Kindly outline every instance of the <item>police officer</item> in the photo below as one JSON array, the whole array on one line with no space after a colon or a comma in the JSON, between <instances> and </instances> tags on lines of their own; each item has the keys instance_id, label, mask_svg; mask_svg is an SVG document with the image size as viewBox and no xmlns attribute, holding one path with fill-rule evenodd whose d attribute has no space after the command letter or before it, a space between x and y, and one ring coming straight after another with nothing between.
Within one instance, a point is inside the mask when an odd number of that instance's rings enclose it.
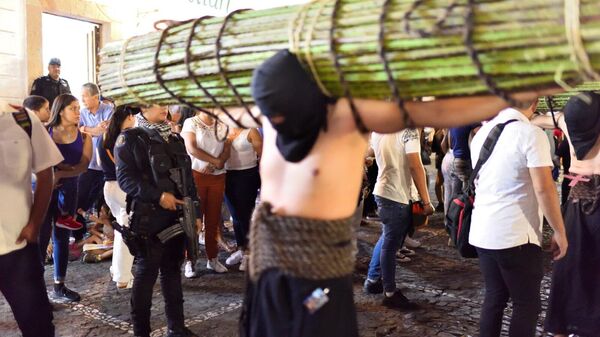
<instances>
[{"instance_id":1,"label":"police officer","mask_svg":"<svg viewBox=\"0 0 600 337\"><path fill-rule=\"evenodd\" d=\"M30 95L36 95L44 97L49 101L50 107L52 107L53 102L56 97L62 94L71 93L68 81L60 77L61 60L57 58L52 58L48 65L48 75L39 77L33 82Z\"/></svg>"},{"instance_id":2,"label":"police officer","mask_svg":"<svg viewBox=\"0 0 600 337\"><path fill-rule=\"evenodd\" d=\"M179 219L177 210L183 203L181 199L184 193L198 200L191 172L191 162L181 137L171 132L171 128L167 121L167 108L153 105L148 107L142 107L142 113L136 115L138 127L123 132L116 141L115 154L118 184L127 194L128 211L132 211L129 227L134 236L128 239L124 232L124 238L135 259L134 281L131 302L131 312L135 336L150 337L150 312L153 289L159 270L162 291L165 302L165 309L168 322L168 337L187 337L196 335L184 326L184 322L181 277L181 266L184 258L185 236L179 235L165 242L158 239L161 234L178 225ZM173 170L178 170L189 183L182 192L172 177Z\"/></svg>"}]
</instances>

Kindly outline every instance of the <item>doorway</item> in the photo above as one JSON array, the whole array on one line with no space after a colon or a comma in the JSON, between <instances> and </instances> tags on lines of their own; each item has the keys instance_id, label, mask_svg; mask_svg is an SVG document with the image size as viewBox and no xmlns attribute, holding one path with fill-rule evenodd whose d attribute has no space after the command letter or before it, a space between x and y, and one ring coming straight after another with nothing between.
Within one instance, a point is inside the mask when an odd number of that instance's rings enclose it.
<instances>
[{"instance_id":1,"label":"doorway","mask_svg":"<svg viewBox=\"0 0 600 337\"><path fill-rule=\"evenodd\" d=\"M73 95L81 100L81 89L82 85L89 82L97 83L97 52L98 40L100 25L85 21L44 13L42 13L42 57L44 74L46 72L48 63L50 59L56 57L61 60L61 77L68 81Z\"/></svg>"}]
</instances>

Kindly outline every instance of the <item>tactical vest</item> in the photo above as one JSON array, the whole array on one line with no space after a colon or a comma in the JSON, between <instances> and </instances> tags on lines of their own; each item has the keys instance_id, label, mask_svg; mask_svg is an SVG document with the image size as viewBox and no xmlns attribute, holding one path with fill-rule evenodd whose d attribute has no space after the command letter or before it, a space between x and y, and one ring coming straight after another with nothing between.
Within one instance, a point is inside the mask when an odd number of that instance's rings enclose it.
<instances>
[{"instance_id":1,"label":"tactical vest","mask_svg":"<svg viewBox=\"0 0 600 337\"><path fill-rule=\"evenodd\" d=\"M137 136L146 146L152 177L145 174L141 175L143 179L148 181L162 191L171 193L180 199L187 191L181 191L172 179L170 170L174 168L183 168L186 176L191 178L191 160L187 152L182 138L178 135L174 134L170 136L169 142L165 142L157 131L143 128L139 128L142 132L138 132ZM135 221L138 228L133 229L141 234L152 235L172 225L174 220L177 219L176 213L164 209L158 204L149 204L132 201L131 208L134 212ZM148 165L143 156L136 156L138 167L142 167Z\"/></svg>"}]
</instances>

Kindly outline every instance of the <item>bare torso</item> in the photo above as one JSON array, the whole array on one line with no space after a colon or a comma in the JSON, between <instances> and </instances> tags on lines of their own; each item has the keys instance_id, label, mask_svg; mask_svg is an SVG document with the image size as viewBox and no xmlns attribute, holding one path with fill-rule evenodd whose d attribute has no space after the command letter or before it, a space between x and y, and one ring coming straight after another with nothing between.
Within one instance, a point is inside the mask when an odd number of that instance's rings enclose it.
<instances>
[{"instance_id":1,"label":"bare torso","mask_svg":"<svg viewBox=\"0 0 600 337\"><path fill-rule=\"evenodd\" d=\"M264 139L263 154L260 167L262 180L261 195L261 201L273 204L273 212L281 215L298 216L316 219L337 219L350 217L356 209L362 179L364 159L368 143L366 136L360 134L357 130L352 119L347 116L337 116L330 111L328 122L329 127L327 132L321 132L313 148L307 157L299 163L286 162L275 145L277 134L267 119L263 117Z\"/></svg>"},{"instance_id":2,"label":"bare torso","mask_svg":"<svg viewBox=\"0 0 600 337\"><path fill-rule=\"evenodd\" d=\"M578 160L575 155L572 144L564 118L560 117L558 122L561 129L563 130L569 141L571 153L571 165L569 169L570 173L589 176L590 175L600 175L600 136L594 146L583 160Z\"/></svg>"}]
</instances>

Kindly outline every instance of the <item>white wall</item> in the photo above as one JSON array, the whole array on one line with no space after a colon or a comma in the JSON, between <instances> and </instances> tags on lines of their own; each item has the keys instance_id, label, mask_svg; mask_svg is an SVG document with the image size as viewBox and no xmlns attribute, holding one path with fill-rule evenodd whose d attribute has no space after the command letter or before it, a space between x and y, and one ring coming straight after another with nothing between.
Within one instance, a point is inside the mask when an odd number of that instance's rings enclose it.
<instances>
[{"instance_id":1,"label":"white wall","mask_svg":"<svg viewBox=\"0 0 600 337\"><path fill-rule=\"evenodd\" d=\"M25 89L25 82L21 79L25 76L24 72L25 56L24 46L25 34L24 3L23 0L0 0L0 111L8 111L13 110L8 107L8 103L13 103L20 104L23 98L22 94Z\"/></svg>"}]
</instances>

